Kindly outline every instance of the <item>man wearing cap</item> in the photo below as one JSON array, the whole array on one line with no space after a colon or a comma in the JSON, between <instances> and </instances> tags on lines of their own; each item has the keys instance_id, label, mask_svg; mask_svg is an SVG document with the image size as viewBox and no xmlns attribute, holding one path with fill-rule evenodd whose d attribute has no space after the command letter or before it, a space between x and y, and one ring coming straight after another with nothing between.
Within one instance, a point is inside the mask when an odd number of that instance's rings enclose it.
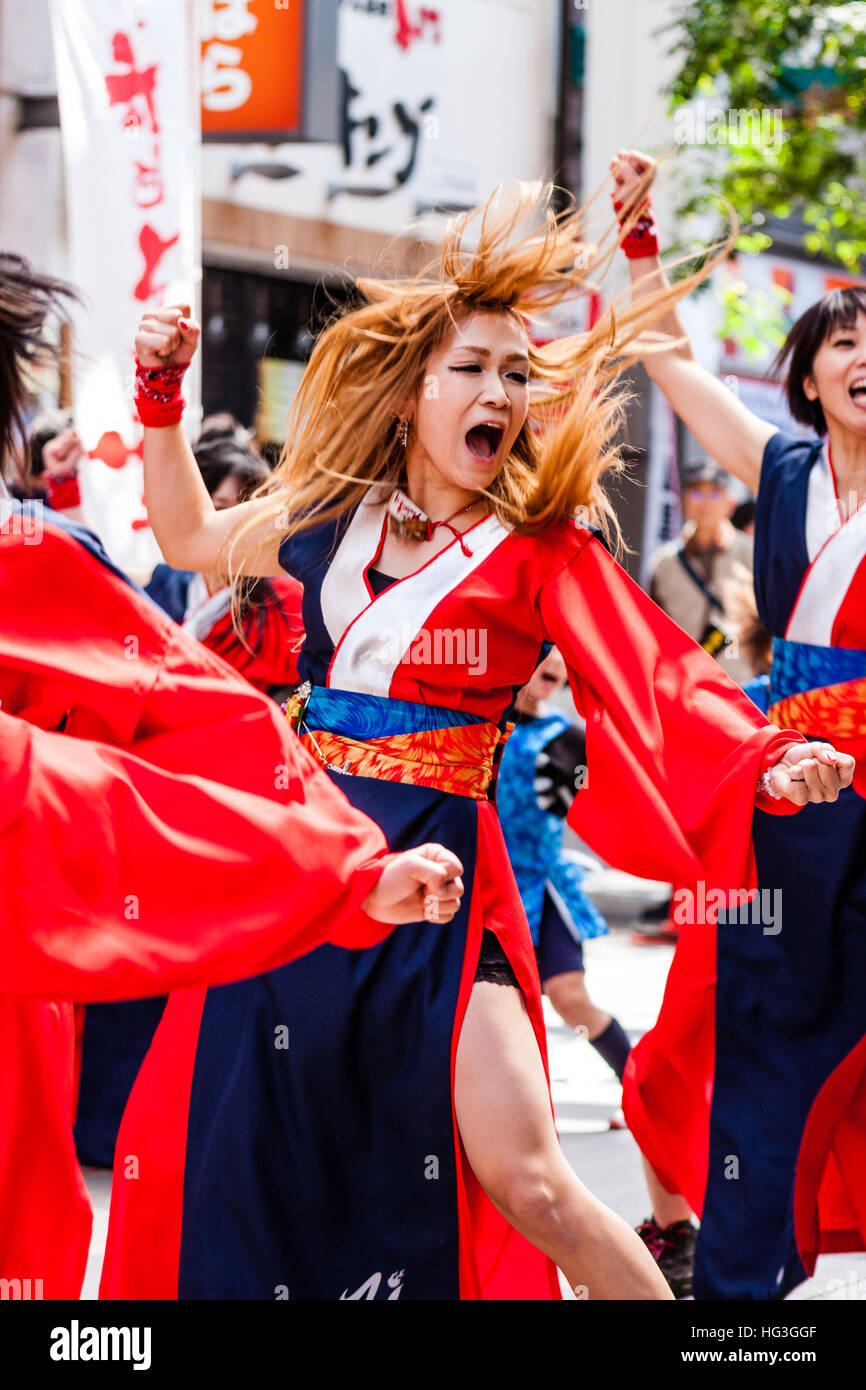
<instances>
[{"instance_id":1,"label":"man wearing cap","mask_svg":"<svg viewBox=\"0 0 866 1390\"><path fill-rule=\"evenodd\" d=\"M746 660L740 656L735 636L736 624L732 611L736 592L751 581L753 562L753 539L734 528L730 519L735 506L728 474L708 460L690 466L683 475L682 505L686 520L679 538L662 546L653 561L649 594L672 619L719 660L730 677L742 685L754 675Z\"/></svg>"}]
</instances>

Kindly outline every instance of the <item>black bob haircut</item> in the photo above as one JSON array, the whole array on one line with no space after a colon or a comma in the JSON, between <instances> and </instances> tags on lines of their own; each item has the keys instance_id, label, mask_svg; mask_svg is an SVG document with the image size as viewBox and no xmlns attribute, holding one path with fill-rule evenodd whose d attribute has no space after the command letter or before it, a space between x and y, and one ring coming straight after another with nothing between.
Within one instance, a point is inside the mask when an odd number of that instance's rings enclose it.
<instances>
[{"instance_id":1,"label":"black bob haircut","mask_svg":"<svg viewBox=\"0 0 866 1390\"><path fill-rule=\"evenodd\" d=\"M838 329L854 329L858 314L866 314L866 288L848 287L830 291L807 310L792 327L770 370L774 376L785 370L785 389L790 412L798 422L811 427L821 437L828 431L826 421L820 401L807 398L803 382L811 375L816 354L824 342Z\"/></svg>"}]
</instances>

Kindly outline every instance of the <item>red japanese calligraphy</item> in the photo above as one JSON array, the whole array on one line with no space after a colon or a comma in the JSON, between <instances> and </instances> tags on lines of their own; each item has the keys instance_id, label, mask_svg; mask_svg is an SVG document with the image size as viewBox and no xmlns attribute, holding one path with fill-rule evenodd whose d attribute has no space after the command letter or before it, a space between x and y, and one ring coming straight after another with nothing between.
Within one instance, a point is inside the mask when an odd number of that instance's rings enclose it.
<instances>
[{"instance_id":1,"label":"red japanese calligraphy","mask_svg":"<svg viewBox=\"0 0 866 1390\"><path fill-rule=\"evenodd\" d=\"M167 239L161 238L157 231L146 223L139 233L138 242L145 261L145 270L134 291L134 295L138 300L145 301L165 290L166 284L155 284L154 279L155 271L164 254L179 241L179 233Z\"/></svg>"},{"instance_id":2,"label":"red japanese calligraphy","mask_svg":"<svg viewBox=\"0 0 866 1390\"><path fill-rule=\"evenodd\" d=\"M136 203L142 209L156 206L164 200L164 185L158 165L148 165L136 160L136 174L135 178L136 192Z\"/></svg>"},{"instance_id":3,"label":"red japanese calligraphy","mask_svg":"<svg viewBox=\"0 0 866 1390\"><path fill-rule=\"evenodd\" d=\"M426 26L434 26L434 41L439 42L441 38L441 15L438 10L421 6L418 24L413 24L410 18L406 0L395 0L394 8L397 25L395 41L404 51L409 49L414 40L423 37Z\"/></svg>"},{"instance_id":4,"label":"red japanese calligraphy","mask_svg":"<svg viewBox=\"0 0 866 1390\"><path fill-rule=\"evenodd\" d=\"M115 62L127 65L129 70L121 74L106 74L105 83L110 105L126 104L127 108L124 124L137 127L141 124L141 118L134 104L137 98L143 98L153 134L159 133L154 96L158 65L153 65L140 70L136 68L132 45L128 35L118 31L112 38L112 51Z\"/></svg>"}]
</instances>

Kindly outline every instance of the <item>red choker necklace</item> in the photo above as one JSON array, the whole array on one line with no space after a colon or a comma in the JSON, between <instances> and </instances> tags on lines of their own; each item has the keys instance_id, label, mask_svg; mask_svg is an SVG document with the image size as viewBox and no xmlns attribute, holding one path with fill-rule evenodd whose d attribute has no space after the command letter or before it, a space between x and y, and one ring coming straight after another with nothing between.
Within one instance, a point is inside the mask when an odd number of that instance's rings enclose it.
<instances>
[{"instance_id":1,"label":"red choker necklace","mask_svg":"<svg viewBox=\"0 0 866 1390\"><path fill-rule=\"evenodd\" d=\"M464 542L462 533L451 524L455 518L475 507L479 499L457 510L448 517L439 521L431 521L421 509L399 489L395 489L388 502L388 526L393 533L402 539L409 539L419 541L429 541L438 527L446 527L459 542L463 553L467 556L473 554Z\"/></svg>"}]
</instances>

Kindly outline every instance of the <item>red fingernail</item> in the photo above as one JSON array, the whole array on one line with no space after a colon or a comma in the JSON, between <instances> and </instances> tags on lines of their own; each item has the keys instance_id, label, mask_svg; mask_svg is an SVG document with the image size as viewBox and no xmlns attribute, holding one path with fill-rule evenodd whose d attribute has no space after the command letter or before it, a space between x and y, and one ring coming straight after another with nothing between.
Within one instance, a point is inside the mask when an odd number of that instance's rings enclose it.
<instances>
[{"instance_id":1,"label":"red fingernail","mask_svg":"<svg viewBox=\"0 0 866 1390\"><path fill-rule=\"evenodd\" d=\"M189 328L189 322L185 319L182 318L178 321L180 329L185 330Z\"/></svg>"}]
</instances>

